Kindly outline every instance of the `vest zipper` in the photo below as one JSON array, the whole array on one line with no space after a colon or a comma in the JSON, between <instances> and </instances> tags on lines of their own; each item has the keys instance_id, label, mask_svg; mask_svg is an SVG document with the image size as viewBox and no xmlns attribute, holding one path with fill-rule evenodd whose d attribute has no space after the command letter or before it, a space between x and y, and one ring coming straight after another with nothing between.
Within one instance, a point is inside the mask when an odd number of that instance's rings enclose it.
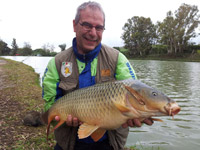
<instances>
[{"instance_id":1,"label":"vest zipper","mask_svg":"<svg viewBox=\"0 0 200 150\"><path fill-rule=\"evenodd\" d=\"M83 58L85 63L85 67L87 64L86 59L86 55L84 54L83 53Z\"/></svg>"}]
</instances>

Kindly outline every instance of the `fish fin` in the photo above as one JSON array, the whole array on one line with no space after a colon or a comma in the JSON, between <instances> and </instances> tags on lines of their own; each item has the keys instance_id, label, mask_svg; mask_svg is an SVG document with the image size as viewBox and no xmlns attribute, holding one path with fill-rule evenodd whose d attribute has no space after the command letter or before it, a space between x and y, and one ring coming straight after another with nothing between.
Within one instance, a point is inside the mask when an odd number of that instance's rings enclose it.
<instances>
[{"instance_id":1,"label":"fish fin","mask_svg":"<svg viewBox=\"0 0 200 150\"><path fill-rule=\"evenodd\" d=\"M48 141L49 130L50 128L50 123L52 122L53 118L51 118L53 117L49 118L49 110L47 110L47 111L41 114L41 118L44 123L47 124L46 135L47 135L46 140Z\"/></svg>"},{"instance_id":2,"label":"fish fin","mask_svg":"<svg viewBox=\"0 0 200 150\"><path fill-rule=\"evenodd\" d=\"M51 132L55 132L53 131L58 128L60 126L65 122L64 120L60 120L56 125ZM50 127L50 122L51 124L52 120L54 120L54 118L53 116L51 120L50 118L50 120L47 127L47 142L48 140L49 131Z\"/></svg>"},{"instance_id":3,"label":"fish fin","mask_svg":"<svg viewBox=\"0 0 200 150\"><path fill-rule=\"evenodd\" d=\"M102 137L103 137L104 133L105 135L106 130L101 128L98 129L91 134L92 139L96 142Z\"/></svg>"},{"instance_id":4,"label":"fish fin","mask_svg":"<svg viewBox=\"0 0 200 150\"><path fill-rule=\"evenodd\" d=\"M155 118L150 118L154 121L165 122L163 120Z\"/></svg>"},{"instance_id":5,"label":"fish fin","mask_svg":"<svg viewBox=\"0 0 200 150\"><path fill-rule=\"evenodd\" d=\"M130 92L133 97L135 97L135 99L140 103L138 104L145 105L145 101L143 99L145 98L141 96L137 91L132 88L128 86L125 86L126 89Z\"/></svg>"},{"instance_id":6,"label":"fish fin","mask_svg":"<svg viewBox=\"0 0 200 150\"><path fill-rule=\"evenodd\" d=\"M55 116L56 115L50 115L49 117L49 110L47 111L41 115L42 120L45 124L49 124L47 126L47 130L46 131L47 137L46 138L48 142L48 134L49 136L51 122L54 120ZM51 132L52 132L66 121L60 120L56 125Z\"/></svg>"},{"instance_id":7,"label":"fish fin","mask_svg":"<svg viewBox=\"0 0 200 150\"><path fill-rule=\"evenodd\" d=\"M52 117L48 117L48 122L47 129L46 133L47 131L47 137L46 138L48 142L48 137L49 133L50 125L54 118L55 117L50 116ZM47 112L48 112L48 111L47 110ZM44 119L44 121L45 121L45 120Z\"/></svg>"},{"instance_id":8,"label":"fish fin","mask_svg":"<svg viewBox=\"0 0 200 150\"><path fill-rule=\"evenodd\" d=\"M96 130L99 128L98 126L90 125L86 123L84 123L81 125L80 126L78 130L78 135L79 139L81 139L85 138L89 136Z\"/></svg>"},{"instance_id":9,"label":"fish fin","mask_svg":"<svg viewBox=\"0 0 200 150\"><path fill-rule=\"evenodd\" d=\"M114 105L115 105L120 112L122 112L122 113L131 111L130 108L127 107L113 100Z\"/></svg>"},{"instance_id":10,"label":"fish fin","mask_svg":"<svg viewBox=\"0 0 200 150\"><path fill-rule=\"evenodd\" d=\"M66 120L60 120L56 125L53 130L53 131L63 124L65 121Z\"/></svg>"}]
</instances>

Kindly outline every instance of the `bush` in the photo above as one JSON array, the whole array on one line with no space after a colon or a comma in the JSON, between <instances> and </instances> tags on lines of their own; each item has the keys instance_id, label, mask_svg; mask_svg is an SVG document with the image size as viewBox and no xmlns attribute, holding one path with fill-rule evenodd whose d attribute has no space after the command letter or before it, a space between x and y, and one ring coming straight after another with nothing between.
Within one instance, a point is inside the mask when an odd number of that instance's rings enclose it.
<instances>
[{"instance_id":1,"label":"bush","mask_svg":"<svg viewBox=\"0 0 200 150\"><path fill-rule=\"evenodd\" d=\"M186 53L192 53L196 52L199 53L196 51L200 50L200 45L188 45L185 51L183 52Z\"/></svg>"},{"instance_id":2,"label":"bush","mask_svg":"<svg viewBox=\"0 0 200 150\"><path fill-rule=\"evenodd\" d=\"M165 45L152 45L152 49L150 53L151 54L167 54L167 47L169 46Z\"/></svg>"}]
</instances>

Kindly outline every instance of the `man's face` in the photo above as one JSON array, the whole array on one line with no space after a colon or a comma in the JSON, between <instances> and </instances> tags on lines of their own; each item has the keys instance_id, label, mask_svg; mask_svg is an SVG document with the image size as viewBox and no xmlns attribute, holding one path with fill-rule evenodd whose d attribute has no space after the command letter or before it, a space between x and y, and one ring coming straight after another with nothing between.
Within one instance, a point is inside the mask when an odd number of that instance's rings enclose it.
<instances>
[{"instance_id":1,"label":"man's face","mask_svg":"<svg viewBox=\"0 0 200 150\"><path fill-rule=\"evenodd\" d=\"M85 54L91 51L101 42L102 38L103 30L98 30L99 27L103 27L104 25L104 19L103 15L101 11L97 9L93 10L88 7L84 10L81 11L81 15L78 24L75 24L75 21L73 21L74 32L76 33L77 46L79 54ZM89 28L88 29L88 24L91 27Z\"/></svg>"}]
</instances>

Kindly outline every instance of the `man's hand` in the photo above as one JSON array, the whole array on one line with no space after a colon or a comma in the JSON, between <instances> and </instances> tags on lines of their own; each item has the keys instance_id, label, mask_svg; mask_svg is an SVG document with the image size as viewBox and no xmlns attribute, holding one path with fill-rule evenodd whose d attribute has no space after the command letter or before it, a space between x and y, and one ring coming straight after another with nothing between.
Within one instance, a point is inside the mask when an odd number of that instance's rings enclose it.
<instances>
[{"instance_id":1,"label":"man's hand","mask_svg":"<svg viewBox=\"0 0 200 150\"><path fill-rule=\"evenodd\" d=\"M71 116L73 115L68 115L66 121L67 126L71 126L76 127L80 125L81 124L83 124L77 119L79 118L73 117ZM60 120L59 116L55 116L55 120L58 121Z\"/></svg>"},{"instance_id":2,"label":"man's hand","mask_svg":"<svg viewBox=\"0 0 200 150\"><path fill-rule=\"evenodd\" d=\"M127 121L127 122L122 125L123 128L127 128L128 126L133 127L141 127L142 125L142 123L144 123L148 125L152 125L153 124L153 120L150 118L143 120L142 122L138 119L131 119Z\"/></svg>"}]
</instances>

